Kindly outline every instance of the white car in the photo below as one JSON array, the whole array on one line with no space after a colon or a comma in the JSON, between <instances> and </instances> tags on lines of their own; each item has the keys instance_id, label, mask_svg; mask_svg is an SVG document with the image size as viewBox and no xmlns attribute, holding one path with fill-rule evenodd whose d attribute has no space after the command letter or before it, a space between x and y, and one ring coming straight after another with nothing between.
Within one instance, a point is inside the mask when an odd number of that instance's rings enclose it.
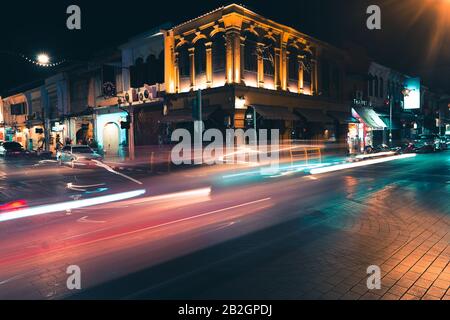
<instances>
[{"instance_id":1,"label":"white car","mask_svg":"<svg viewBox=\"0 0 450 320\"><path fill-rule=\"evenodd\" d=\"M103 158L93 150L87 145L69 145L64 147L56 153L56 157L60 164L66 163L70 163L73 169L76 166L84 166L95 165L95 161L99 161Z\"/></svg>"}]
</instances>

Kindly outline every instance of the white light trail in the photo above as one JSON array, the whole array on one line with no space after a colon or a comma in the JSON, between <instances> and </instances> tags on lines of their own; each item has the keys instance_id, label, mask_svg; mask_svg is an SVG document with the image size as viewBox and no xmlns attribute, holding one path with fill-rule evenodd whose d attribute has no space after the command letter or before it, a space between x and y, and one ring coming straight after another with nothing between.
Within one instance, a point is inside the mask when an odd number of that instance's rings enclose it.
<instances>
[{"instance_id":1,"label":"white light trail","mask_svg":"<svg viewBox=\"0 0 450 320\"><path fill-rule=\"evenodd\" d=\"M22 209L7 212L0 214L0 222L2 222L28 217L50 213L59 212L103 204L133 198L145 194L146 190L142 189L138 190L121 193L86 199L81 200L77 200L53 204L49 205L45 205Z\"/></svg>"},{"instance_id":2,"label":"white light trail","mask_svg":"<svg viewBox=\"0 0 450 320\"><path fill-rule=\"evenodd\" d=\"M122 173L116 171L109 166L97 160L93 160L94 163L99 167L101 167L105 169L110 172L123 177L132 181L138 184L142 185L143 183L129 176Z\"/></svg>"},{"instance_id":3,"label":"white light trail","mask_svg":"<svg viewBox=\"0 0 450 320\"><path fill-rule=\"evenodd\" d=\"M337 171L354 168L366 166L396 160L414 157L417 155L415 154L403 154L405 155L400 155L389 157L382 158L378 159L368 160L359 162L349 163L340 164L331 166L312 169L310 170L310 174L320 174Z\"/></svg>"},{"instance_id":4,"label":"white light trail","mask_svg":"<svg viewBox=\"0 0 450 320\"><path fill-rule=\"evenodd\" d=\"M391 151L387 152L381 152L370 154L364 154L355 156L356 159L363 159L376 157L385 156L390 156L395 155L395 152Z\"/></svg>"}]
</instances>

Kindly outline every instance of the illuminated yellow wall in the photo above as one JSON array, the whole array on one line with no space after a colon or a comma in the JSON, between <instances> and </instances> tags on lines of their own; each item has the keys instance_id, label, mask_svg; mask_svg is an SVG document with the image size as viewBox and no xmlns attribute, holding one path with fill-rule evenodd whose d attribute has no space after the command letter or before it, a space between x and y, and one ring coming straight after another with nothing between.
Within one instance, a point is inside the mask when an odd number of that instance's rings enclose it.
<instances>
[{"instance_id":1,"label":"illuminated yellow wall","mask_svg":"<svg viewBox=\"0 0 450 320\"><path fill-rule=\"evenodd\" d=\"M165 79L168 93L180 93L198 89L219 87L227 83L238 83L253 87L260 87L268 89L295 92L302 94L318 94L319 78L319 54L325 49L332 51L339 51L326 44L312 38L294 29L265 18L239 5L233 4L221 8L174 27L165 33ZM264 44L267 39L275 43L273 48L275 53L273 57L274 75L270 77L264 74L263 52L257 51L257 60L258 72L252 73L244 70L244 57L246 41L246 36L250 33L257 35L259 48L264 51ZM288 71L287 47L295 46L305 54L298 59L309 59L311 71L311 83L309 88L304 88L302 69L298 70L299 74L298 84L289 84ZM211 44L213 37L220 32L225 35L225 53L226 67L223 73L215 73L212 67L212 57L214 53ZM195 74L195 43L203 38L206 48L206 74L200 76ZM178 49L186 45L189 49L190 57L190 80L179 78Z\"/></svg>"}]
</instances>

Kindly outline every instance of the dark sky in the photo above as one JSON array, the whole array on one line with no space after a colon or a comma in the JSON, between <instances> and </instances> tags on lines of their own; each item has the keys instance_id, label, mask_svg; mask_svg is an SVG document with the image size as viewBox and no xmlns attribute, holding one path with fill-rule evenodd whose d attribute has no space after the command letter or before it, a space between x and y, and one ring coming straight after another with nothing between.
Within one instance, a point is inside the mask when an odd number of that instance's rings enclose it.
<instances>
[{"instance_id":1,"label":"dark sky","mask_svg":"<svg viewBox=\"0 0 450 320\"><path fill-rule=\"evenodd\" d=\"M426 84L436 90L440 88L450 92L450 1L446 0L286 0L242 0L238 2L267 17L339 46L347 42L353 42L363 46L374 60L403 72L424 77ZM16 1L12 0L7 5L4 0L0 5L0 51L5 50L25 54L32 57L41 51L47 52L56 60L84 60L97 50L115 46L124 42L130 37L150 29L168 21L179 23L231 2L214 0L164 1L145 1L127 0L121 5L119 1L89 0L91 1L65 0ZM9 88L44 77L52 72L35 66L15 57L2 54L0 61L0 94ZM369 31L366 27L366 7L371 4L380 5L382 12L382 31ZM66 7L72 4L80 5L82 13L82 31L71 31L66 28Z\"/></svg>"}]
</instances>

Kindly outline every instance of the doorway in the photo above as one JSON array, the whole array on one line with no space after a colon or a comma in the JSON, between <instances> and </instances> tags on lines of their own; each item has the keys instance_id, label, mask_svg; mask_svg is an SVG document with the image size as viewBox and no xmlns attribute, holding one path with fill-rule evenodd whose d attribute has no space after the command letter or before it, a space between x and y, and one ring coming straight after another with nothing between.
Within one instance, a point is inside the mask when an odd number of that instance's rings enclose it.
<instances>
[{"instance_id":1,"label":"doorway","mask_svg":"<svg viewBox=\"0 0 450 320\"><path fill-rule=\"evenodd\" d=\"M119 150L120 132L119 126L115 123L111 122L106 124L103 130L103 147L105 154L110 155L117 155Z\"/></svg>"}]
</instances>

